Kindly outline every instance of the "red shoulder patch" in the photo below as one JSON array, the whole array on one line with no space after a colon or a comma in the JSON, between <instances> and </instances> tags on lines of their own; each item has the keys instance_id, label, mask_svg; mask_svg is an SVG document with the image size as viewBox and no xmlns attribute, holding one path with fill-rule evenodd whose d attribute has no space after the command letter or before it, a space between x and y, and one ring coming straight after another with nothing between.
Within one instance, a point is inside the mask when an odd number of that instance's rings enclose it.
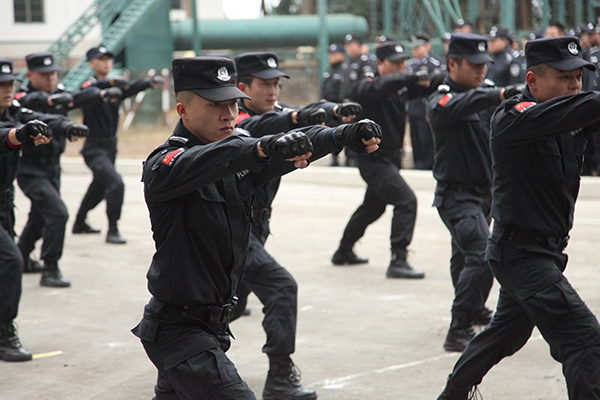
<instances>
[{"instance_id":1,"label":"red shoulder patch","mask_svg":"<svg viewBox=\"0 0 600 400\"><path fill-rule=\"evenodd\" d=\"M19 100L20 99L26 95L26 92L20 92L15 95L15 99Z\"/></svg>"},{"instance_id":2,"label":"red shoulder patch","mask_svg":"<svg viewBox=\"0 0 600 400\"><path fill-rule=\"evenodd\" d=\"M84 88L84 89L88 87L92 84L92 81L88 81L90 80L87 81L82 84L82 88Z\"/></svg>"},{"instance_id":3,"label":"red shoulder patch","mask_svg":"<svg viewBox=\"0 0 600 400\"><path fill-rule=\"evenodd\" d=\"M161 162L166 165L172 165L173 162L177 155L183 152L184 150L180 148L180 149L175 150L170 152L165 155Z\"/></svg>"},{"instance_id":4,"label":"red shoulder patch","mask_svg":"<svg viewBox=\"0 0 600 400\"><path fill-rule=\"evenodd\" d=\"M250 117L251 116L247 113L243 111L239 113L236 121L236 125L240 123L242 121Z\"/></svg>"},{"instance_id":5,"label":"red shoulder patch","mask_svg":"<svg viewBox=\"0 0 600 400\"><path fill-rule=\"evenodd\" d=\"M447 92L438 102L438 104L441 106L445 106L445 105L452 97L452 95L448 93Z\"/></svg>"},{"instance_id":6,"label":"red shoulder patch","mask_svg":"<svg viewBox=\"0 0 600 400\"><path fill-rule=\"evenodd\" d=\"M532 106L536 104L537 103L531 102L520 102L514 106L515 109L520 112L523 112Z\"/></svg>"}]
</instances>

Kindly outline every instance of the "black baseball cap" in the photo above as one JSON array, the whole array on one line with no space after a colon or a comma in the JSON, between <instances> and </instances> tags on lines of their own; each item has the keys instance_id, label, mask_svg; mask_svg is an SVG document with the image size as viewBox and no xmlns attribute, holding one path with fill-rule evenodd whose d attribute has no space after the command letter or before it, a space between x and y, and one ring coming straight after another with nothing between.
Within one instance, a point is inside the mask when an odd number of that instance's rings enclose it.
<instances>
[{"instance_id":1,"label":"black baseball cap","mask_svg":"<svg viewBox=\"0 0 600 400\"><path fill-rule=\"evenodd\" d=\"M461 18L456 21L456 27L454 28L461 28L467 26L469 26L474 32L475 28L475 23L472 21L468 19L465 19L467 20Z\"/></svg>"},{"instance_id":2,"label":"black baseball cap","mask_svg":"<svg viewBox=\"0 0 600 400\"><path fill-rule=\"evenodd\" d=\"M417 33L419 34L411 35L410 38L410 47L413 48L428 43L430 40L430 36L425 33Z\"/></svg>"},{"instance_id":3,"label":"black baseball cap","mask_svg":"<svg viewBox=\"0 0 600 400\"><path fill-rule=\"evenodd\" d=\"M331 44L328 51L330 53L340 53L345 54L344 46L341 44Z\"/></svg>"},{"instance_id":4,"label":"black baseball cap","mask_svg":"<svg viewBox=\"0 0 600 400\"><path fill-rule=\"evenodd\" d=\"M560 37L544 38L528 41L525 48L527 67L529 67L540 64L545 64L560 71L570 71L581 68L585 68L595 72L596 68L595 65L582 59L582 49L578 37Z\"/></svg>"},{"instance_id":5,"label":"black baseball cap","mask_svg":"<svg viewBox=\"0 0 600 400\"><path fill-rule=\"evenodd\" d=\"M252 99L237 88L235 82L236 69L233 61L223 57L193 57L191 58L177 58L172 60L172 70L175 94L182 91L191 91L197 95L209 101L220 102L242 98Z\"/></svg>"},{"instance_id":6,"label":"black baseball cap","mask_svg":"<svg viewBox=\"0 0 600 400\"><path fill-rule=\"evenodd\" d=\"M376 57L382 60L387 59L391 61L402 59L409 58L409 55L405 53L404 46L397 42L384 42L376 48Z\"/></svg>"},{"instance_id":7,"label":"black baseball cap","mask_svg":"<svg viewBox=\"0 0 600 400\"><path fill-rule=\"evenodd\" d=\"M451 37L448 50L448 54L454 54L461 55L470 62L474 64L483 64L489 62L493 62L493 60L488 53L487 38L479 35L466 33L463 34L459 33L453 33Z\"/></svg>"},{"instance_id":8,"label":"black baseball cap","mask_svg":"<svg viewBox=\"0 0 600 400\"><path fill-rule=\"evenodd\" d=\"M510 41L511 40L510 35L508 28L502 25L496 25L491 28L489 35L491 40L492 39L505 39Z\"/></svg>"},{"instance_id":9,"label":"black baseball cap","mask_svg":"<svg viewBox=\"0 0 600 400\"><path fill-rule=\"evenodd\" d=\"M59 71L61 68L54 63L53 57L52 53L46 52L38 52L29 54L25 57L27 65L27 67L30 71L47 72Z\"/></svg>"},{"instance_id":10,"label":"black baseball cap","mask_svg":"<svg viewBox=\"0 0 600 400\"><path fill-rule=\"evenodd\" d=\"M113 53L109 51L107 47L103 45L98 45L100 46L93 47L88 50L86 54L87 60L88 61L93 60L91 59L99 58L105 55L110 55L108 56L114 57Z\"/></svg>"},{"instance_id":11,"label":"black baseball cap","mask_svg":"<svg viewBox=\"0 0 600 400\"><path fill-rule=\"evenodd\" d=\"M0 59L0 82L14 81L16 78L13 74L13 65L12 61L4 59Z\"/></svg>"},{"instance_id":12,"label":"black baseball cap","mask_svg":"<svg viewBox=\"0 0 600 400\"><path fill-rule=\"evenodd\" d=\"M235 65L238 72L238 76L246 76L248 75L267 80L282 77L289 78L289 76L278 69L279 65L279 61L277 55L271 52L254 52L252 53L245 53L235 57Z\"/></svg>"},{"instance_id":13,"label":"black baseball cap","mask_svg":"<svg viewBox=\"0 0 600 400\"><path fill-rule=\"evenodd\" d=\"M353 33L348 33L350 34L346 34L344 38L344 43L356 42L362 45L365 41L363 37L357 34Z\"/></svg>"},{"instance_id":14,"label":"black baseball cap","mask_svg":"<svg viewBox=\"0 0 600 400\"><path fill-rule=\"evenodd\" d=\"M544 35L543 34L541 31L533 31L528 35L528 39L531 40L540 39L538 38L543 38Z\"/></svg>"},{"instance_id":15,"label":"black baseball cap","mask_svg":"<svg viewBox=\"0 0 600 400\"><path fill-rule=\"evenodd\" d=\"M395 39L391 36L385 35L381 35L376 37L375 41L377 44L381 44L385 42L395 41Z\"/></svg>"}]
</instances>

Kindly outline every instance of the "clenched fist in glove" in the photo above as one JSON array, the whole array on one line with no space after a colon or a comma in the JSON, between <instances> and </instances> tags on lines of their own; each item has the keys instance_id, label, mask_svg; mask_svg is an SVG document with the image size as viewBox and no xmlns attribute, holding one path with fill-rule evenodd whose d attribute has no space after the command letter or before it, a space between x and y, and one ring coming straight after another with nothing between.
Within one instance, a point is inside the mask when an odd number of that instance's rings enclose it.
<instances>
[{"instance_id":1,"label":"clenched fist in glove","mask_svg":"<svg viewBox=\"0 0 600 400\"><path fill-rule=\"evenodd\" d=\"M519 94L524 90L525 86L524 84L514 84L516 85L511 85L504 87L504 90L503 95L505 99L509 99L509 98Z\"/></svg>"},{"instance_id":2,"label":"clenched fist in glove","mask_svg":"<svg viewBox=\"0 0 600 400\"><path fill-rule=\"evenodd\" d=\"M380 143L382 135L381 127L376 123L368 119L364 119L356 123L340 125L335 129L334 134L335 139L339 145L344 146L357 153L362 154L362 153L375 151L377 148L370 147Z\"/></svg>"},{"instance_id":3,"label":"clenched fist in glove","mask_svg":"<svg viewBox=\"0 0 600 400\"><path fill-rule=\"evenodd\" d=\"M261 137L260 146L263 152L269 157L287 160L290 160L296 157L306 155L313 152L313 146L308 136L301 132L292 131L294 132L282 133L275 135L268 135Z\"/></svg>"},{"instance_id":4,"label":"clenched fist in glove","mask_svg":"<svg viewBox=\"0 0 600 400\"><path fill-rule=\"evenodd\" d=\"M430 80L429 72L426 70L421 69L411 74L410 77L411 82L416 83Z\"/></svg>"},{"instance_id":5,"label":"clenched fist in glove","mask_svg":"<svg viewBox=\"0 0 600 400\"><path fill-rule=\"evenodd\" d=\"M86 125L78 124L72 122L68 122L65 127L65 137L70 141L78 140L76 138L87 137L89 134L89 129Z\"/></svg>"},{"instance_id":6,"label":"clenched fist in glove","mask_svg":"<svg viewBox=\"0 0 600 400\"><path fill-rule=\"evenodd\" d=\"M33 147L53 137L51 128L45 123L41 121L37 120L32 120L18 128L16 128L15 135L16 139L24 145L29 147Z\"/></svg>"},{"instance_id":7,"label":"clenched fist in glove","mask_svg":"<svg viewBox=\"0 0 600 400\"><path fill-rule=\"evenodd\" d=\"M344 103L338 104L337 109L337 113L338 117L357 116L362 112L362 107L360 104L352 102L346 102L348 103Z\"/></svg>"},{"instance_id":8,"label":"clenched fist in glove","mask_svg":"<svg viewBox=\"0 0 600 400\"><path fill-rule=\"evenodd\" d=\"M127 89L128 87L129 89L130 81L123 77L118 76L116 77L110 78L110 82L111 86L116 87Z\"/></svg>"},{"instance_id":9,"label":"clenched fist in glove","mask_svg":"<svg viewBox=\"0 0 600 400\"><path fill-rule=\"evenodd\" d=\"M103 100L108 101L121 98L123 94L123 91L118 87L111 87L102 91Z\"/></svg>"},{"instance_id":10,"label":"clenched fist in glove","mask_svg":"<svg viewBox=\"0 0 600 400\"><path fill-rule=\"evenodd\" d=\"M58 93L48 96L49 104L52 106L61 105L69 107L74 101L72 94L67 92L61 92L63 93Z\"/></svg>"},{"instance_id":11,"label":"clenched fist in glove","mask_svg":"<svg viewBox=\"0 0 600 400\"><path fill-rule=\"evenodd\" d=\"M165 79L161 76L154 76L150 78L150 82L152 86L153 87L163 84L164 80Z\"/></svg>"},{"instance_id":12,"label":"clenched fist in glove","mask_svg":"<svg viewBox=\"0 0 600 400\"><path fill-rule=\"evenodd\" d=\"M301 127L320 124L325 122L327 117L326 111L322 108L314 108L308 107L297 111L297 115L296 120L298 125Z\"/></svg>"}]
</instances>

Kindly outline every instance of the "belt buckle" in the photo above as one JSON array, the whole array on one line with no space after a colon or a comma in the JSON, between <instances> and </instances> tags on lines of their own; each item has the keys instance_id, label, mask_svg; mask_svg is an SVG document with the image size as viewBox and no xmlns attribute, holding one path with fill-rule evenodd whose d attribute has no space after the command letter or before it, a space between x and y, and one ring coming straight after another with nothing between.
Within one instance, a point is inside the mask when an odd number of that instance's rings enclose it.
<instances>
[{"instance_id":1,"label":"belt buckle","mask_svg":"<svg viewBox=\"0 0 600 400\"><path fill-rule=\"evenodd\" d=\"M218 323L229 323L231 320L237 304L238 300L237 296L234 296L231 302L220 307L221 311L219 316Z\"/></svg>"}]
</instances>

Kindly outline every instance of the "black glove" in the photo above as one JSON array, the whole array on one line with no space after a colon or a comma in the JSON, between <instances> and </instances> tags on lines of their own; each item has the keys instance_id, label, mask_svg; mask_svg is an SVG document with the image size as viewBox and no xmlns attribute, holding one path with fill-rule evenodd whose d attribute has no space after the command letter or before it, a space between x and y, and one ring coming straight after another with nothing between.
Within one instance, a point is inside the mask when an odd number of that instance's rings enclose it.
<instances>
[{"instance_id":1,"label":"black glove","mask_svg":"<svg viewBox=\"0 0 600 400\"><path fill-rule=\"evenodd\" d=\"M117 99L122 97L123 93L123 91L118 87L111 87L104 90L104 95L103 97L105 101L108 101L112 99Z\"/></svg>"},{"instance_id":2,"label":"black glove","mask_svg":"<svg viewBox=\"0 0 600 400\"><path fill-rule=\"evenodd\" d=\"M49 96L50 101L55 105L60 105L67 106L75 101L71 93L65 92L61 92L63 93L57 93Z\"/></svg>"},{"instance_id":3,"label":"black glove","mask_svg":"<svg viewBox=\"0 0 600 400\"><path fill-rule=\"evenodd\" d=\"M334 134L336 140L339 145L344 146L355 152L360 154L365 153L365 146L361 139L369 140L374 137L377 138L381 138L382 134L381 127L376 123L368 119L364 119L356 123L350 124L344 124L337 127Z\"/></svg>"},{"instance_id":4,"label":"black glove","mask_svg":"<svg viewBox=\"0 0 600 400\"><path fill-rule=\"evenodd\" d=\"M421 69L411 74L410 75L409 80L410 78L411 83L417 83L422 81L426 81L430 80L430 77L428 71L423 69Z\"/></svg>"},{"instance_id":5,"label":"black glove","mask_svg":"<svg viewBox=\"0 0 600 400\"><path fill-rule=\"evenodd\" d=\"M262 137L260 144L262 150L267 156L286 160L309 152L313 152L313 147L309 137L302 132L292 131L293 132L282 133L275 135L267 135Z\"/></svg>"},{"instance_id":6,"label":"black glove","mask_svg":"<svg viewBox=\"0 0 600 400\"><path fill-rule=\"evenodd\" d=\"M89 134L89 129L86 125L78 124L72 122L68 122L65 127L65 137L69 140L71 141L73 137L87 137Z\"/></svg>"},{"instance_id":7,"label":"black glove","mask_svg":"<svg viewBox=\"0 0 600 400\"><path fill-rule=\"evenodd\" d=\"M340 117L344 117L353 115L356 116L360 115L362 111L362 107L360 104L352 102L347 102L345 103L338 104L337 113L339 118Z\"/></svg>"},{"instance_id":8,"label":"black glove","mask_svg":"<svg viewBox=\"0 0 600 400\"><path fill-rule=\"evenodd\" d=\"M503 94L505 99L509 99L509 98L519 94L524 90L525 85L523 84L518 84L514 85L511 85L504 87L504 94Z\"/></svg>"},{"instance_id":9,"label":"black glove","mask_svg":"<svg viewBox=\"0 0 600 400\"><path fill-rule=\"evenodd\" d=\"M52 138L52 131L50 127L45 123L41 121L37 120L31 120L25 124L20 127L16 128L16 132L15 135L17 140L22 143L26 146L33 147L35 146L34 138L41 134L47 138Z\"/></svg>"},{"instance_id":10,"label":"black glove","mask_svg":"<svg viewBox=\"0 0 600 400\"><path fill-rule=\"evenodd\" d=\"M118 76L116 77L110 78L110 82L112 87L127 88L130 84L130 83L127 79L123 77Z\"/></svg>"},{"instance_id":11,"label":"black glove","mask_svg":"<svg viewBox=\"0 0 600 400\"><path fill-rule=\"evenodd\" d=\"M327 117L326 111L322 108L316 108L308 107L297 111L297 124L301 127L320 124L325 122Z\"/></svg>"},{"instance_id":12,"label":"black glove","mask_svg":"<svg viewBox=\"0 0 600 400\"><path fill-rule=\"evenodd\" d=\"M165 79L161 76L156 76L156 75L150 78L150 82L153 87L159 85L163 84L164 80Z\"/></svg>"}]
</instances>

